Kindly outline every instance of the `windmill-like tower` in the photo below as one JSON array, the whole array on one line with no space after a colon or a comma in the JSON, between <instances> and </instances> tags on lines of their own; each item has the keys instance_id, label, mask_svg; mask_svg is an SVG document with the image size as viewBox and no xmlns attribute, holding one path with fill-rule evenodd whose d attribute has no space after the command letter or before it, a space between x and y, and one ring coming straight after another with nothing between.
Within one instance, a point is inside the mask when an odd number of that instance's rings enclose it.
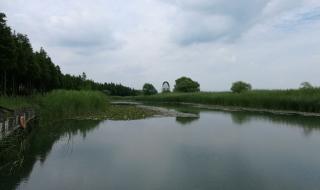
<instances>
[{"instance_id":1,"label":"windmill-like tower","mask_svg":"<svg viewBox=\"0 0 320 190\"><path fill-rule=\"evenodd\" d=\"M162 85L162 92L170 92L170 86L169 82L165 81L164 81Z\"/></svg>"}]
</instances>

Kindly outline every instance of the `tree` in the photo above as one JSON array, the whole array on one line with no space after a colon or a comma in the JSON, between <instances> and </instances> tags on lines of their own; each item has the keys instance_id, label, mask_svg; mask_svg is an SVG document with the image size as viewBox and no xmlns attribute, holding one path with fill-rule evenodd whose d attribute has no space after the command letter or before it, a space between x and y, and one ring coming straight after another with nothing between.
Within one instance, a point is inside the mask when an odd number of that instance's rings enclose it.
<instances>
[{"instance_id":1,"label":"tree","mask_svg":"<svg viewBox=\"0 0 320 190\"><path fill-rule=\"evenodd\" d=\"M81 78L84 82L87 78L87 76L85 72L82 72Z\"/></svg>"},{"instance_id":2,"label":"tree","mask_svg":"<svg viewBox=\"0 0 320 190\"><path fill-rule=\"evenodd\" d=\"M50 57L49 58L45 50L41 47L39 52L35 52L34 59L35 57L34 61L39 65L40 71L40 79L41 80L37 81L38 89L43 92L47 91L51 88L48 87L51 86L51 79L50 64L52 63Z\"/></svg>"},{"instance_id":3,"label":"tree","mask_svg":"<svg viewBox=\"0 0 320 190\"><path fill-rule=\"evenodd\" d=\"M194 81L190 78L186 77L182 77L180 78L175 81L176 83L174 87L174 91L179 92L199 92L200 90L200 86L198 82Z\"/></svg>"},{"instance_id":4,"label":"tree","mask_svg":"<svg viewBox=\"0 0 320 190\"><path fill-rule=\"evenodd\" d=\"M146 95L153 95L158 93L154 86L153 85L149 83L145 83L143 87L143 94Z\"/></svg>"},{"instance_id":5,"label":"tree","mask_svg":"<svg viewBox=\"0 0 320 190\"><path fill-rule=\"evenodd\" d=\"M15 86L15 82L17 85L18 93L26 93L26 88L31 77L33 77L30 73L30 69L32 68L33 60L33 50L29 40L27 36L19 33L16 35L14 35L15 44L16 48L16 67L14 73L10 74L13 79L13 86Z\"/></svg>"},{"instance_id":6,"label":"tree","mask_svg":"<svg viewBox=\"0 0 320 190\"><path fill-rule=\"evenodd\" d=\"M9 72L15 67L16 57L15 53L16 53L14 40L11 32L11 28L7 26L5 18L7 18L5 14L0 12L0 71L2 76L2 89L4 94L7 94L7 73Z\"/></svg>"},{"instance_id":7,"label":"tree","mask_svg":"<svg viewBox=\"0 0 320 190\"><path fill-rule=\"evenodd\" d=\"M120 84L108 83L100 83L89 80L84 72L80 75L76 76L62 73L59 66L55 65L43 47L38 51L34 52L30 41L26 35L18 33L12 32L10 27L6 24L6 15L0 12L0 94L6 94L16 95L16 91L18 95L27 95L36 92L46 92L57 88L77 90L87 89L105 91L114 96L134 96L138 94L138 91L132 88L127 87ZM154 86L150 93L156 92Z\"/></svg>"},{"instance_id":8,"label":"tree","mask_svg":"<svg viewBox=\"0 0 320 190\"><path fill-rule=\"evenodd\" d=\"M250 84L248 83L243 82L241 81L237 81L239 82L235 82L232 84L231 91L235 93L241 93L246 91L250 91L252 88Z\"/></svg>"},{"instance_id":9,"label":"tree","mask_svg":"<svg viewBox=\"0 0 320 190\"><path fill-rule=\"evenodd\" d=\"M310 89L315 88L308 82L302 82L300 86L300 89Z\"/></svg>"}]
</instances>

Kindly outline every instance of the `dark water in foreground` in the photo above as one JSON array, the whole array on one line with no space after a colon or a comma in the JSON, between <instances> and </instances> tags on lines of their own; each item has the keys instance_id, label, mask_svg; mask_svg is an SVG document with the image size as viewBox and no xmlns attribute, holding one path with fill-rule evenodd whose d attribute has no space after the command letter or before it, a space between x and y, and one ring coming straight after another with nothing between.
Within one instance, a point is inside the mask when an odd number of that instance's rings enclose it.
<instances>
[{"instance_id":1,"label":"dark water in foreground","mask_svg":"<svg viewBox=\"0 0 320 190\"><path fill-rule=\"evenodd\" d=\"M15 174L1 179L2 189L26 189L30 190L45 189L82 189L151 190L156 189L171 190L199 190L203 189L242 190L320 190L320 120L315 118L267 115L238 112L233 113L191 109L178 108L183 111L189 111L199 114L200 119L170 118L155 118L133 121L66 121L50 131L40 129L30 141L30 149L22 169Z\"/></svg>"}]
</instances>

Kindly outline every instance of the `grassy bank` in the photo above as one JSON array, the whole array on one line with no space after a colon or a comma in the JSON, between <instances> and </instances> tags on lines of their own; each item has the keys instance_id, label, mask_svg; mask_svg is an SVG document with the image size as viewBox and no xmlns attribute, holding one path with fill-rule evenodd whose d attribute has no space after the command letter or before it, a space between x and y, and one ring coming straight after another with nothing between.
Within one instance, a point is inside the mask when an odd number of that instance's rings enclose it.
<instances>
[{"instance_id":1,"label":"grassy bank","mask_svg":"<svg viewBox=\"0 0 320 190\"><path fill-rule=\"evenodd\" d=\"M0 106L12 109L17 109L27 107L33 107L39 116L40 116L41 122L49 122L66 119L88 119L101 120L106 119L117 120L142 119L156 114L155 112L133 106L111 105L109 103L110 97L106 96L105 94L98 91L84 91L62 90L56 90L43 95L39 95L24 97L0 97Z\"/></svg>"},{"instance_id":2,"label":"grassy bank","mask_svg":"<svg viewBox=\"0 0 320 190\"><path fill-rule=\"evenodd\" d=\"M147 110L133 106L122 106L109 104L109 97L102 93L97 91L75 91L58 90L42 95L38 95L26 97L0 97L0 106L12 109L19 109L25 107L33 107L41 120L33 120L34 124L29 124L36 126L40 125L39 130L60 130L59 128L66 126L70 128L68 125L61 125L61 123L68 123L68 119L77 120L83 120L76 126L72 126L73 130L84 130L81 125L81 123L87 123L89 120L95 122L95 127L98 123L92 120L102 120L106 119L117 120L142 119L156 114L156 112ZM2 172L7 173L15 172L15 170L20 168L24 162L26 155L29 155L28 151L30 151L29 146L31 146L29 140L39 136L36 129L34 134L31 130L32 135L29 134L29 130L16 130L15 132L0 141L0 177Z\"/></svg>"},{"instance_id":3,"label":"grassy bank","mask_svg":"<svg viewBox=\"0 0 320 190\"><path fill-rule=\"evenodd\" d=\"M254 108L282 110L294 111L309 112L320 113L320 89L309 89L305 90L258 90L237 94L229 92L211 92L189 93L170 93L160 94L152 96L139 96L130 99L140 101L165 102L175 102L179 103L183 102L204 104L224 106L232 106Z\"/></svg>"},{"instance_id":4,"label":"grassy bank","mask_svg":"<svg viewBox=\"0 0 320 190\"><path fill-rule=\"evenodd\" d=\"M100 92L96 91L77 91L69 90L71 91L63 90L55 90L43 95L37 95L25 97L12 97L0 96L0 106L11 109L17 109L27 107L32 107L37 110L37 111L40 116L62 118L68 118L74 116L92 113L105 111L108 105L108 101L107 96Z\"/></svg>"},{"instance_id":5,"label":"grassy bank","mask_svg":"<svg viewBox=\"0 0 320 190\"><path fill-rule=\"evenodd\" d=\"M71 118L75 116L79 116L84 115L105 112L109 104L107 97L103 93L96 91L75 91L57 90L49 93L43 96L39 96L35 98L36 102L35 103L40 107L39 111L42 117L46 118L55 119Z\"/></svg>"}]
</instances>

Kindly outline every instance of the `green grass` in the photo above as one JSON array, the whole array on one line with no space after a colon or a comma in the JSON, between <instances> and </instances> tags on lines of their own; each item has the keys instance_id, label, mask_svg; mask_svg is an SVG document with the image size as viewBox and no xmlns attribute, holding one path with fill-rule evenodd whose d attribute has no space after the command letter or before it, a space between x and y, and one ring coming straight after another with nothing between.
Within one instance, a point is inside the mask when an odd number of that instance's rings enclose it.
<instances>
[{"instance_id":1,"label":"green grass","mask_svg":"<svg viewBox=\"0 0 320 190\"><path fill-rule=\"evenodd\" d=\"M142 119L157 114L153 111L147 110L133 106L128 106L110 105L109 102L111 98L98 91L84 91L62 90L55 90L44 95L37 95L29 97L0 97L0 106L12 109L18 109L24 107L33 107L39 117L42 124L46 124L65 119L88 119L101 120L108 119L117 120L138 119Z\"/></svg>"},{"instance_id":2,"label":"green grass","mask_svg":"<svg viewBox=\"0 0 320 190\"><path fill-rule=\"evenodd\" d=\"M0 96L0 106L11 109L17 109L25 107L33 107L41 117L41 118L58 120L66 118L70 118L75 116L79 116L88 114L99 113L106 111L109 103L107 96L100 92L96 91L81 91L55 90L43 95L38 95L26 97L8 97Z\"/></svg>"},{"instance_id":3,"label":"green grass","mask_svg":"<svg viewBox=\"0 0 320 190\"><path fill-rule=\"evenodd\" d=\"M33 98L20 97L16 97L0 96L0 106L11 109L18 109L24 107L30 107L32 104L32 100Z\"/></svg>"},{"instance_id":4,"label":"green grass","mask_svg":"<svg viewBox=\"0 0 320 190\"><path fill-rule=\"evenodd\" d=\"M40 108L40 114L47 119L49 118L56 120L67 118L71 118L75 116L79 116L88 114L99 113L105 112L109 104L108 101L107 96L100 92L96 91L75 91L59 90L55 90L43 96L39 96L36 98L37 102Z\"/></svg>"},{"instance_id":5,"label":"green grass","mask_svg":"<svg viewBox=\"0 0 320 190\"><path fill-rule=\"evenodd\" d=\"M141 96L130 98L133 100L141 101L164 102L175 102L179 103L183 102L190 103L196 103L213 105L228 106L232 106L254 108L295 111L308 112L320 113L320 89L310 89L306 90L256 90L248 92L237 94L229 92L210 92L188 93L170 93L160 94L152 96Z\"/></svg>"}]
</instances>

